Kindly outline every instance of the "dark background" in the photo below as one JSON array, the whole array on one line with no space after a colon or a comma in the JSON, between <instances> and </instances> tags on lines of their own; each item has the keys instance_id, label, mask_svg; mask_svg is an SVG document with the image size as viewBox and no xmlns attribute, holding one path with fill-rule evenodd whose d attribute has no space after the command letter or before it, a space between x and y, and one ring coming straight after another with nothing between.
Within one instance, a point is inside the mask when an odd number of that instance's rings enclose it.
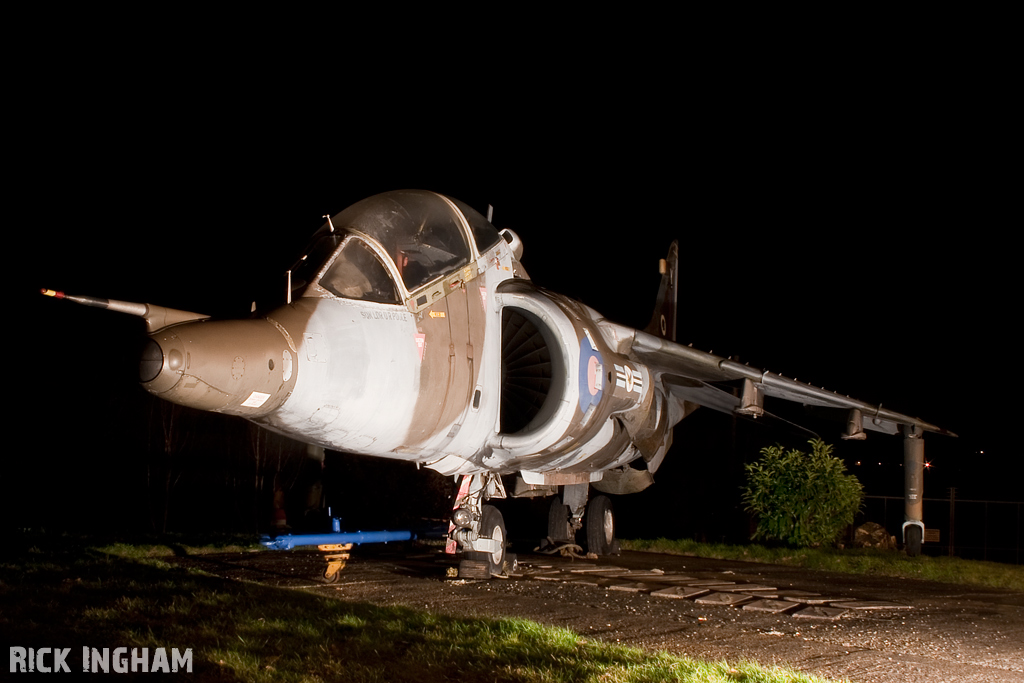
<instances>
[{"instance_id":1,"label":"dark background","mask_svg":"<svg viewBox=\"0 0 1024 683\"><path fill-rule=\"evenodd\" d=\"M160 408L135 382L141 321L38 296L41 287L226 316L246 316L252 302L281 296L285 272L322 219L377 191L426 188L461 199L521 235L526 269L539 285L571 295L621 323L642 328L649 320L658 283L657 262L674 238L680 241L679 341L928 420L961 436L926 436L926 495L1021 501L1012 391L1019 354L1011 333L1020 317L1017 252L1019 213L1008 206L1018 189L1007 169L1009 108L998 80L944 62L912 76L850 62L828 69L751 70L591 76L593 83L491 91L482 83L437 85L438 74L403 75L366 81L349 74L328 86L308 91L278 74L235 73L163 63L143 67L113 56L81 65L72 60L25 83L11 197L21 210L10 255L15 275L15 303L9 323L12 405L4 482L7 525L29 527L118 530L266 529L274 477L290 487L305 479L300 450L271 438L256 461L253 431L241 420ZM650 491L618 502L625 530L730 538L745 531L738 498L743 464L772 442L803 447L807 438L759 426L734 428L732 419L703 409L676 428L676 443ZM865 443L837 443L837 450L872 495L902 495L902 439L873 433ZM416 497L416 484L400 483L384 465L352 465L347 514L372 520ZM169 451L163 448L164 420L181 425ZM423 473L425 498L436 508L438 483ZM355 503L360 490L379 492L367 505Z\"/></svg>"}]
</instances>

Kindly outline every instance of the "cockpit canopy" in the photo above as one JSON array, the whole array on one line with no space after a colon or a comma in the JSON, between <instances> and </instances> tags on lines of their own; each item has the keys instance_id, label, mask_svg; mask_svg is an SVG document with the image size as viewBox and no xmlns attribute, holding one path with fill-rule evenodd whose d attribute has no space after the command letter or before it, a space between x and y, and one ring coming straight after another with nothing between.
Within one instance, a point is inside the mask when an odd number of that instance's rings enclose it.
<instances>
[{"instance_id":1,"label":"cockpit canopy","mask_svg":"<svg viewBox=\"0 0 1024 683\"><path fill-rule=\"evenodd\" d=\"M310 281L320 286L304 295L320 296L323 290L338 297L383 303L402 303L414 298L414 294L477 260L481 252L497 244L500 239L498 232L477 212L461 202L427 191L405 190L379 194L356 203L331 218L316 234L302 261L293 271L293 286L300 287Z\"/></svg>"}]
</instances>

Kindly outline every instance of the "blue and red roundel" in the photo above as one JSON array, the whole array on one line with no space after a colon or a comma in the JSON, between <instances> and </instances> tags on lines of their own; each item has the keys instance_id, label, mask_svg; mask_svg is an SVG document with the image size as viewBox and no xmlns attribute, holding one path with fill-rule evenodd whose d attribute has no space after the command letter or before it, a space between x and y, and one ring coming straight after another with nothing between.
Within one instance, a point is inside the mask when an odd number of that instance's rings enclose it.
<instances>
[{"instance_id":1,"label":"blue and red roundel","mask_svg":"<svg viewBox=\"0 0 1024 683\"><path fill-rule=\"evenodd\" d=\"M601 399L603 387L603 359L600 353L594 347L589 338L585 338L580 342L579 391L579 403L581 411L585 413L591 405L597 405Z\"/></svg>"}]
</instances>

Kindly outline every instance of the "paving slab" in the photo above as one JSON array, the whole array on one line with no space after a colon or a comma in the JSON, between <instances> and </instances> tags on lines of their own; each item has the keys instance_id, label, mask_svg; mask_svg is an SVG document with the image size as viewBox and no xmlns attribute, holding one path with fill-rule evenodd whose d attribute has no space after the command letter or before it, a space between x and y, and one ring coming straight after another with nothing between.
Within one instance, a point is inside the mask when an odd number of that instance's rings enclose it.
<instances>
[{"instance_id":1,"label":"paving slab","mask_svg":"<svg viewBox=\"0 0 1024 683\"><path fill-rule=\"evenodd\" d=\"M780 614L801 607L801 603L772 599L761 599L742 605L742 609L759 612L764 612L774 614Z\"/></svg>"},{"instance_id":2,"label":"paving slab","mask_svg":"<svg viewBox=\"0 0 1024 683\"><path fill-rule=\"evenodd\" d=\"M613 573L625 573L629 571L627 568L609 565L603 566L598 565L596 566L582 566L571 568L569 571L573 573L600 573L604 572Z\"/></svg>"},{"instance_id":3,"label":"paving slab","mask_svg":"<svg viewBox=\"0 0 1024 683\"><path fill-rule=\"evenodd\" d=\"M646 571L628 570L628 571L612 575L617 577L632 580L637 580L650 579L661 580L664 576L664 572L654 571Z\"/></svg>"},{"instance_id":4,"label":"paving slab","mask_svg":"<svg viewBox=\"0 0 1024 683\"><path fill-rule=\"evenodd\" d=\"M686 585L693 586L713 587L714 586L725 586L734 585L736 582L732 582L717 580L697 580L686 582Z\"/></svg>"},{"instance_id":5,"label":"paving slab","mask_svg":"<svg viewBox=\"0 0 1024 683\"><path fill-rule=\"evenodd\" d=\"M820 593L813 592L795 589L784 589L780 588L779 591L780 595L794 598L803 597L820 597Z\"/></svg>"},{"instance_id":6,"label":"paving slab","mask_svg":"<svg viewBox=\"0 0 1024 683\"><path fill-rule=\"evenodd\" d=\"M846 598L835 596L797 596L781 590L778 594L780 598L797 602L809 605L826 605L854 600L854 598Z\"/></svg>"},{"instance_id":7,"label":"paving slab","mask_svg":"<svg viewBox=\"0 0 1024 683\"><path fill-rule=\"evenodd\" d=\"M591 585L600 585L602 581L610 580L598 575L574 574L563 574L563 580L568 583Z\"/></svg>"},{"instance_id":8,"label":"paving slab","mask_svg":"<svg viewBox=\"0 0 1024 683\"><path fill-rule=\"evenodd\" d=\"M681 574L665 574L658 578L657 577L657 582L662 583L691 583L698 580L694 577Z\"/></svg>"},{"instance_id":9,"label":"paving slab","mask_svg":"<svg viewBox=\"0 0 1024 683\"><path fill-rule=\"evenodd\" d=\"M847 610L839 608L816 606L810 606L792 614L793 618L809 619L834 621L840 619Z\"/></svg>"},{"instance_id":10,"label":"paving slab","mask_svg":"<svg viewBox=\"0 0 1024 683\"><path fill-rule=\"evenodd\" d=\"M710 593L707 589L698 587L684 586L674 586L650 592L652 596L667 598L686 599L693 598Z\"/></svg>"},{"instance_id":11,"label":"paving slab","mask_svg":"<svg viewBox=\"0 0 1024 683\"><path fill-rule=\"evenodd\" d=\"M775 587L758 584L742 583L738 583L730 585L721 585L713 587L712 590L723 592L764 592L771 591L773 592L777 590Z\"/></svg>"},{"instance_id":12,"label":"paving slab","mask_svg":"<svg viewBox=\"0 0 1024 683\"><path fill-rule=\"evenodd\" d=\"M905 605L884 601L855 600L853 601L844 601L838 604L841 608L856 610L887 610L891 609L904 610L909 610L913 608L909 605Z\"/></svg>"},{"instance_id":13,"label":"paving slab","mask_svg":"<svg viewBox=\"0 0 1024 683\"><path fill-rule=\"evenodd\" d=\"M608 590L617 590L631 592L643 592L648 593L658 588L658 586L649 583L641 582L630 582L626 583L620 583L607 586Z\"/></svg>"},{"instance_id":14,"label":"paving slab","mask_svg":"<svg viewBox=\"0 0 1024 683\"><path fill-rule=\"evenodd\" d=\"M741 594L731 593L712 592L708 595L696 598L695 602L699 604L712 605L738 606L755 599L750 596Z\"/></svg>"}]
</instances>

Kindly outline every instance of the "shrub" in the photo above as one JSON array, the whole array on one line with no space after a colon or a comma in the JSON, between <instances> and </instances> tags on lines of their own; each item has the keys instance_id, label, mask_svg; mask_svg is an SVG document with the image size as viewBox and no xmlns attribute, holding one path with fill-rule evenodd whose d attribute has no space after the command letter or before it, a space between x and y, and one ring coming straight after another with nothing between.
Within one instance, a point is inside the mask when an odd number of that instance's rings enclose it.
<instances>
[{"instance_id":1,"label":"shrub","mask_svg":"<svg viewBox=\"0 0 1024 683\"><path fill-rule=\"evenodd\" d=\"M794 449L787 452L779 445L762 448L758 461L746 465L747 483L743 491L744 508L758 517L753 539L778 540L795 546L816 547L832 543L853 520L863 501L863 487L854 475L846 474L845 463L832 455L833 447L818 439L811 439L812 450L810 454Z\"/></svg>"}]
</instances>

